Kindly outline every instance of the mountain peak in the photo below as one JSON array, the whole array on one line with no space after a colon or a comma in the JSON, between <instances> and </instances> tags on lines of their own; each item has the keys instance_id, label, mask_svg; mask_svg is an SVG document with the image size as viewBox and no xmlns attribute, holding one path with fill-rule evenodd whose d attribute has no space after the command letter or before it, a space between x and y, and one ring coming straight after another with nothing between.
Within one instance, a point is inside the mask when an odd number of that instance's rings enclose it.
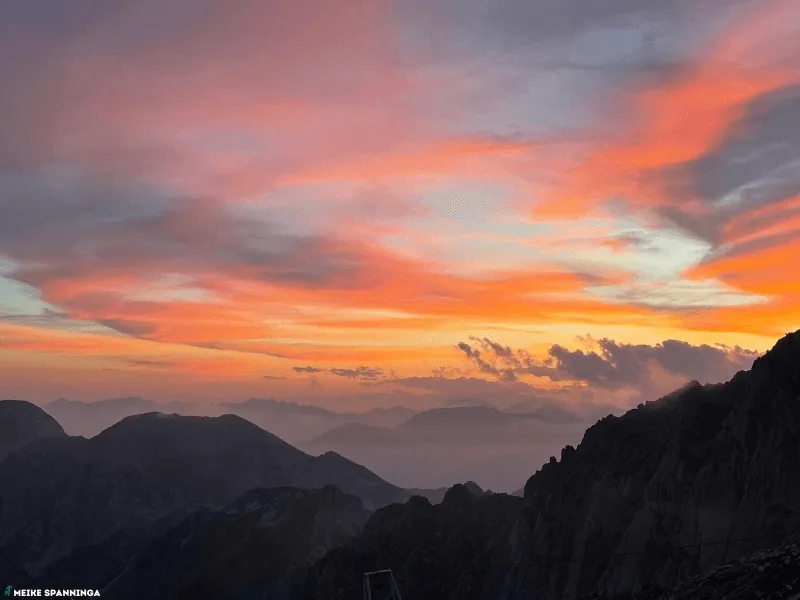
<instances>
[{"instance_id":1,"label":"mountain peak","mask_svg":"<svg viewBox=\"0 0 800 600\"><path fill-rule=\"evenodd\" d=\"M15 450L41 438L58 437L66 437L66 434L60 424L50 415L39 407L29 402L18 400L0 400L0 459Z\"/></svg>"},{"instance_id":2,"label":"mountain peak","mask_svg":"<svg viewBox=\"0 0 800 600\"><path fill-rule=\"evenodd\" d=\"M752 370L757 371L766 368L776 367L777 368L784 368L792 372L796 372L798 363L800 363L800 330L794 332L788 333L778 340L774 346L763 355L756 359L753 364Z\"/></svg>"},{"instance_id":3,"label":"mountain peak","mask_svg":"<svg viewBox=\"0 0 800 600\"><path fill-rule=\"evenodd\" d=\"M487 494L478 484L473 481L468 481L463 484L466 489L470 491L473 495L477 497L481 497Z\"/></svg>"},{"instance_id":4,"label":"mountain peak","mask_svg":"<svg viewBox=\"0 0 800 600\"><path fill-rule=\"evenodd\" d=\"M100 433L96 438L114 443L127 443L126 440L133 440L138 445L150 443L205 446L217 444L232 446L256 442L261 443L268 442L276 447L291 448L291 446L276 436L245 419L236 415L228 414L214 417L208 416L186 416L174 413L150 412L126 417Z\"/></svg>"}]
</instances>

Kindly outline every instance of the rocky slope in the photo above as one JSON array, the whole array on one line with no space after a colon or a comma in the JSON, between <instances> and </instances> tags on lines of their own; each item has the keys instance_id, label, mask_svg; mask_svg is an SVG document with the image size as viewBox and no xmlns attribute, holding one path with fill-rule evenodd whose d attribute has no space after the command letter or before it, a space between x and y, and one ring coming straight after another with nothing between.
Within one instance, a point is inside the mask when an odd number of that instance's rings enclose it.
<instances>
[{"instance_id":1,"label":"rocky slope","mask_svg":"<svg viewBox=\"0 0 800 600\"><path fill-rule=\"evenodd\" d=\"M0 460L13 451L22 448L30 443L43 438L50 438L65 437L66 435L59 423L44 411L35 405L28 402L16 400L0 400Z\"/></svg>"},{"instance_id":2,"label":"rocky slope","mask_svg":"<svg viewBox=\"0 0 800 600\"><path fill-rule=\"evenodd\" d=\"M345 494L332 486L314 490L284 488L252 490L222 510L200 512L188 518L155 541L118 576L102 593L103 597L120 600L144 598L170 600L178 598L248 600L264 598L288 598L296 573L333 548L344 545L361 529L369 514L358 498Z\"/></svg>"},{"instance_id":3,"label":"rocky slope","mask_svg":"<svg viewBox=\"0 0 800 600\"><path fill-rule=\"evenodd\" d=\"M612 600L800 600L800 547L796 544L788 544L777 548L748 555L681 582L673 589L664 592L656 589L644 591L630 595L618 596ZM588 594L584 600L596 600L600 597L596 594Z\"/></svg>"},{"instance_id":4,"label":"rocky slope","mask_svg":"<svg viewBox=\"0 0 800 600\"><path fill-rule=\"evenodd\" d=\"M742 558L734 563L728 564L682 583L674 590L660 596L659 600L709 600L713 599L736 600L800 600L800 548L795 544Z\"/></svg>"}]
</instances>

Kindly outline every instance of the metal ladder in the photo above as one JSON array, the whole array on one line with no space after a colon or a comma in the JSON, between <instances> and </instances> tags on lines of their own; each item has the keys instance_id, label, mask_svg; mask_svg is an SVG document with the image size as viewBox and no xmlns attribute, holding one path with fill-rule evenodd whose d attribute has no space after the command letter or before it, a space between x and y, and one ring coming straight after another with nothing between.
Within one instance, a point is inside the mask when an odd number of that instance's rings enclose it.
<instances>
[{"instance_id":1,"label":"metal ladder","mask_svg":"<svg viewBox=\"0 0 800 600\"><path fill-rule=\"evenodd\" d=\"M401 596L391 569L385 569L383 570L368 572L364 574L363 591L363 596L364 600L373 600L372 590L370 582L370 578L377 576L387 576L389 581L389 591L385 598L388 600L402 600Z\"/></svg>"}]
</instances>

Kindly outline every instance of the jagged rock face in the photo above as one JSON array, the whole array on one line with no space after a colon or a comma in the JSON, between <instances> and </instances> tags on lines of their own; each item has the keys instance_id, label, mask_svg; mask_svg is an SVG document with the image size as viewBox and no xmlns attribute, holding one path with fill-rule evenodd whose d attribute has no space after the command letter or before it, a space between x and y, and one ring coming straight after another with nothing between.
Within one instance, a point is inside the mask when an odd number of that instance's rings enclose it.
<instances>
[{"instance_id":1,"label":"jagged rock face","mask_svg":"<svg viewBox=\"0 0 800 600\"><path fill-rule=\"evenodd\" d=\"M363 573L391 567L400 586L404 598L507 598L497 580L478 573L470 577L463 573L478 566L482 569L508 564L510 554L507 535L522 504L522 500L505 494L495 494L476 497L465 485L456 485L448 490L441 504L431 505L426 498L414 497L404 504L395 504L376 511L366 524L362 533L348 546L330 552L309 571L293 598L343 600L359 596Z\"/></svg>"},{"instance_id":2,"label":"jagged rock face","mask_svg":"<svg viewBox=\"0 0 800 600\"><path fill-rule=\"evenodd\" d=\"M363 526L369 514L357 497L347 495L332 486L318 490L305 490L286 488L251 491L225 509L201 512L187 519L158 539L119 577L103 593L103 597L120 600L145 598L170 600L176 598L250 600L288 597L297 572L314 560L321 558L326 552L349 541Z\"/></svg>"},{"instance_id":3,"label":"jagged rock face","mask_svg":"<svg viewBox=\"0 0 800 600\"><path fill-rule=\"evenodd\" d=\"M17 450L38 439L56 437L63 437L67 435L57 421L40 408L28 402L13 400L0 400L0 460L15 450Z\"/></svg>"},{"instance_id":4,"label":"jagged rock face","mask_svg":"<svg viewBox=\"0 0 800 600\"><path fill-rule=\"evenodd\" d=\"M794 334L782 339L771 352L757 360L750 372L739 373L728 384L709 386L692 385L676 395L640 407L619 418L607 417L588 430L578 449L565 448L559 463L553 459L530 479L525 488L525 509L520 523L523 539L517 559L523 562L537 555L570 557L644 551L642 558L627 561L601 560L577 562L531 575L530 585L541 591L558 591L564 599L574 598L592 587L611 594L632 591L646 585L665 586L684 576L754 550L754 542L711 545L700 551L674 551L669 547L794 531L800 528L800 448L800 336Z\"/></svg>"}]
</instances>

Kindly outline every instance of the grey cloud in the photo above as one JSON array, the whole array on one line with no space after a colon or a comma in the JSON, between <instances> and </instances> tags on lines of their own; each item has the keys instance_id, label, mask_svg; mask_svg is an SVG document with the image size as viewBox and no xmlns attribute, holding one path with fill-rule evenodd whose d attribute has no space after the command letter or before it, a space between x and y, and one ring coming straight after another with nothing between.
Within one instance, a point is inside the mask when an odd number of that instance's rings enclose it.
<instances>
[{"instance_id":1,"label":"grey cloud","mask_svg":"<svg viewBox=\"0 0 800 600\"><path fill-rule=\"evenodd\" d=\"M684 231L699 239L704 240L713 245L722 243L722 234L721 227L725 219L721 218L719 214L712 212L705 214L696 214L685 211L681 206L673 205L659 206L655 212L664 220L674 225L679 229Z\"/></svg>"},{"instance_id":2,"label":"grey cloud","mask_svg":"<svg viewBox=\"0 0 800 600\"><path fill-rule=\"evenodd\" d=\"M695 190L706 201L715 202L736 192L742 192L744 203L749 207L758 206L786 198L800 192L800 86L794 85L759 97L750 104L746 113L716 148L688 165L689 176Z\"/></svg>"},{"instance_id":3,"label":"grey cloud","mask_svg":"<svg viewBox=\"0 0 800 600\"><path fill-rule=\"evenodd\" d=\"M738 347L700 345L696 346L679 340L668 340L651 346L619 343L606 338L598 340L585 337L580 339L583 343L595 346L594 350L570 350L558 344L551 346L546 359L536 361L525 350L515 350L486 338L471 338L480 344L487 357L464 342L458 346L473 363L480 367L481 372L492 374L501 380L508 380L505 375L508 370L515 375L526 374L549 378L554 381L580 381L598 389L613 389L638 386L648 390L652 375L651 368L656 365L668 373L703 382L717 382L727 380L738 371L748 368L760 353Z\"/></svg>"},{"instance_id":4,"label":"grey cloud","mask_svg":"<svg viewBox=\"0 0 800 600\"><path fill-rule=\"evenodd\" d=\"M6 321L22 323L31 323L54 324L61 323L66 320L66 313L45 308L40 314L0 314L0 321Z\"/></svg>"},{"instance_id":5,"label":"grey cloud","mask_svg":"<svg viewBox=\"0 0 800 600\"><path fill-rule=\"evenodd\" d=\"M668 168L657 174L667 185L671 193L678 198L698 197L705 202L711 212L704 216L688 214L678 205L662 210L662 215L688 231L715 244L721 243L722 228L729 219L740 213L787 199L800 193L800 85L791 85L756 97L749 105L745 113L731 128L718 144L697 159ZM787 217L784 213L764 216L746 226L750 232L770 225L775 219Z\"/></svg>"},{"instance_id":6,"label":"grey cloud","mask_svg":"<svg viewBox=\"0 0 800 600\"><path fill-rule=\"evenodd\" d=\"M82 239L88 234L129 222L135 222L150 215L155 215L174 208L175 200L148 187L131 182L116 182L94 179L84 170L74 167L43 167L21 170L16 172L0 171L0 211L3 215L0 225L0 242L5 250L10 247L20 253L32 239L53 244Z\"/></svg>"},{"instance_id":7,"label":"grey cloud","mask_svg":"<svg viewBox=\"0 0 800 600\"><path fill-rule=\"evenodd\" d=\"M532 38L537 37L548 37L595 29L616 24L631 24L647 19L655 22L664 21L680 21L697 16L698 5L690 0L674 0L666 2L655 0L601 0L592 4L591 10L587 10L586 5L580 0L566 0L559 2L551 2L547 0L500 0L489 5L488 13L504 32ZM705 3L706 9L734 4L731 0L713 0Z\"/></svg>"},{"instance_id":8,"label":"grey cloud","mask_svg":"<svg viewBox=\"0 0 800 600\"><path fill-rule=\"evenodd\" d=\"M334 375L348 378L365 380L370 381L376 381L386 376L383 370L379 368L372 368L364 366L359 367L354 369L336 368L329 369L328 372Z\"/></svg>"},{"instance_id":9,"label":"grey cloud","mask_svg":"<svg viewBox=\"0 0 800 600\"><path fill-rule=\"evenodd\" d=\"M683 59L702 46L700 41L712 30L712 24L735 6L752 0L710 0L701 6L691 0L602 0L593 3L589 11L581 0L498 0L491 2L476 0L405 0L399 3L400 12L415 26L418 43L430 45L432 55L444 55L456 60L471 53L489 53L506 64L516 62L541 71L577 71L586 76L609 78L639 76L642 69L668 74Z\"/></svg>"},{"instance_id":10,"label":"grey cloud","mask_svg":"<svg viewBox=\"0 0 800 600\"><path fill-rule=\"evenodd\" d=\"M310 366L304 367L292 367L293 371L300 373L318 373L324 371L324 369L322 369Z\"/></svg>"},{"instance_id":11,"label":"grey cloud","mask_svg":"<svg viewBox=\"0 0 800 600\"><path fill-rule=\"evenodd\" d=\"M613 389L618 387L645 386L649 383L651 365L656 364L666 372L693 380L711 383L727 380L738 371L748 368L759 354L739 347L721 347L706 345L695 346L679 340L667 340L659 344L645 345L622 344L609 339L602 339L597 342L600 352L579 350L571 351L557 345L551 348L549 362L529 370L539 375L546 375L555 380L577 380L599 388Z\"/></svg>"},{"instance_id":12,"label":"grey cloud","mask_svg":"<svg viewBox=\"0 0 800 600\"><path fill-rule=\"evenodd\" d=\"M86 276L96 272L125 270L145 275L160 272L204 272L234 274L238 268L248 278L315 289L321 286L347 288L370 285L370 279L361 278L370 261L356 245L342 244L322 236L285 234L271 223L246 219L209 200L180 198L139 185L94 180L84 172L38 170L19 175L0 174L0 212L5 216L0 223L0 254L21 265L10 277L40 288L51 280Z\"/></svg>"},{"instance_id":13,"label":"grey cloud","mask_svg":"<svg viewBox=\"0 0 800 600\"><path fill-rule=\"evenodd\" d=\"M129 319L96 319L97 323L125 335L129 335L135 337L143 337L155 333L156 327L148 323Z\"/></svg>"},{"instance_id":14,"label":"grey cloud","mask_svg":"<svg viewBox=\"0 0 800 600\"><path fill-rule=\"evenodd\" d=\"M293 367L293 371L300 373L328 373L335 376L349 378L359 380L366 383L374 383L394 377L394 373L387 374L382 369L378 368L363 366L355 368L320 368L309 366L304 367Z\"/></svg>"},{"instance_id":15,"label":"grey cloud","mask_svg":"<svg viewBox=\"0 0 800 600\"><path fill-rule=\"evenodd\" d=\"M174 370L180 366L177 363L169 360L149 359L139 359L125 358L121 360L131 366L158 369L165 369Z\"/></svg>"},{"instance_id":16,"label":"grey cloud","mask_svg":"<svg viewBox=\"0 0 800 600\"><path fill-rule=\"evenodd\" d=\"M486 360L482 358L481 351L474 349L468 344L464 342L460 342L456 347L463 351L468 359L470 359L478 368L481 372L498 377L503 381L512 382L517 381L517 377L512 368L499 368L491 361ZM490 347L491 352L495 350Z\"/></svg>"},{"instance_id":17,"label":"grey cloud","mask_svg":"<svg viewBox=\"0 0 800 600\"><path fill-rule=\"evenodd\" d=\"M623 376L615 369L614 365L594 352L585 352L581 350L570 351L559 345L553 345L548 353L554 360L555 367L550 370L558 381L566 378L593 383L599 385L606 385L620 383Z\"/></svg>"},{"instance_id":18,"label":"grey cloud","mask_svg":"<svg viewBox=\"0 0 800 600\"><path fill-rule=\"evenodd\" d=\"M287 378L282 376L265 375L261 377L263 378L261 379L274 380L283 380Z\"/></svg>"}]
</instances>

